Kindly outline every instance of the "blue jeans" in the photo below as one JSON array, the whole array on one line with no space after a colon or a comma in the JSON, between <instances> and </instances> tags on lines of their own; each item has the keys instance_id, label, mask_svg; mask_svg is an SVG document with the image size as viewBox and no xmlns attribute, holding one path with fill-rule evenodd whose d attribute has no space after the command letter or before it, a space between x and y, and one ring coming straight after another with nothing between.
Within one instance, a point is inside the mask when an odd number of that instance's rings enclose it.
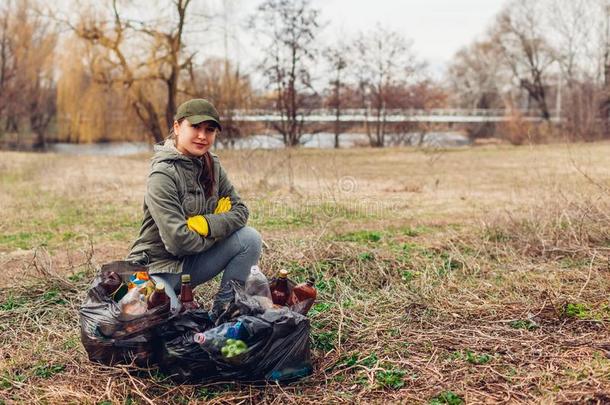
<instances>
[{"instance_id":1,"label":"blue jeans","mask_svg":"<svg viewBox=\"0 0 610 405\"><path fill-rule=\"evenodd\" d=\"M191 285L195 287L210 280L224 270L221 282L221 288L231 280L245 281L249 274L252 266L257 264L261 254L262 244L261 236L254 228L246 226L236 231L225 239L218 242L208 250L194 255L186 256L183 263L183 274L191 274ZM179 307L176 293L180 291L181 279L181 274L167 273L159 273L151 275L155 282L162 281L166 286L165 290L170 298L172 310L176 311Z\"/></svg>"}]
</instances>

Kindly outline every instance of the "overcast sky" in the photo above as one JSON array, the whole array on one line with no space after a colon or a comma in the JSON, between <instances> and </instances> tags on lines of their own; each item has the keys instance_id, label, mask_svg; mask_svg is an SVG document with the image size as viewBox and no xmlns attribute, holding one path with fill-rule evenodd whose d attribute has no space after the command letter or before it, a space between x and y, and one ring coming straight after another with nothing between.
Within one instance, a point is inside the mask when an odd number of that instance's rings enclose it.
<instances>
[{"instance_id":1,"label":"overcast sky","mask_svg":"<svg viewBox=\"0 0 610 405\"><path fill-rule=\"evenodd\" d=\"M483 33L492 22L495 16L501 9L506 0L315 0L314 4L321 9L324 19L329 21L328 31L337 33L342 32L349 34L373 28L378 21L383 25L403 33L407 37L413 39L415 52L432 64L443 64L450 60L454 53Z\"/></svg>"},{"instance_id":2,"label":"overcast sky","mask_svg":"<svg viewBox=\"0 0 610 405\"><path fill-rule=\"evenodd\" d=\"M419 56L428 62L434 74L440 74L447 63L460 48L469 44L486 31L507 0L312 0L312 5L322 11L322 20L328 24L323 33L325 43L334 41L337 37L352 38L360 31L366 31L375 27L377 23L400 32L413 40L413 48ZM243 0L237 3L239 15L247 15L253 12L261 0ZM240 55L251 54L252 50L247 41L242 40Z\"/></svg>"}]
</instances>

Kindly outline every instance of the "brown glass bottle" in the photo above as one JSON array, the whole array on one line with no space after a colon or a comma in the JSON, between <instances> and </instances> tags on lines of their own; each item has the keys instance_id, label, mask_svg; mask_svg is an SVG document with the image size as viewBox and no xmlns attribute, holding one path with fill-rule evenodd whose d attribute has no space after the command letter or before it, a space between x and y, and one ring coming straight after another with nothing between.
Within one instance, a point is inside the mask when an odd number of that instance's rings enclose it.
<instances>
[{"instance_id":1,"label":"brown glass bottle","mask_svg":"<svg viewBox=\"0 0 610 405\"><path fill-rule=\"evenodd\" d=\"M199 305L194 299L192 288L190 282L191 282L191 278L190 274L182 274L181 279L181 285L180 300L182 305L181 312L187 310L198 309Z\"/></svg>"},{"instance_id":2,"label":"brown glass bottle","mask_svg":"<svg viewBox=\"0 0 610 405\"><path fill-rule=\"evenodd\" d=\"M305 283L301 283L293 288L288 301L288 305L294 310L304 315L307 313L313 304L317 295L317 291L315 287L315 278L309 278Z\"/></svg>"},{"instance_id":3,"label":"brown glass bottle","mask_svg":"<svg viewBox=\"0 0 610 405\"><path fill-rule=\"evenodd\" d=\"M165 287L163 283L160 282L155 285L155 289L148 299L147 306L148 304L148 309L152 309L156 307L161 306L168 304L170 300L169 296L165 293Z\"/></svg>"},{"instance_id":4,"label":"brown glass bottle","mask_svg":"<svg viewBox=\"0 0 610 405\"><path fill-rule=\"evenodd\" d=\"M288 272L285 270L280 270L278 277L275 282L271 289L271 293L273 304L285 306L288 300L289 296L288 280L287 279Z\"/></svg>"}]
</instances>

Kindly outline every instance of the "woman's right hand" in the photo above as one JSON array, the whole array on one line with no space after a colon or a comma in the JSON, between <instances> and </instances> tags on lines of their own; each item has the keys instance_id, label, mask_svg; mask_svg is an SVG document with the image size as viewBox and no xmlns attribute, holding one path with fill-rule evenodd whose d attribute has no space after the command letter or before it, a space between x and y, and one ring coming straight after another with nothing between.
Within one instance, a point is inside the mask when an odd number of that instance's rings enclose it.
<instances>
[{"instance_id":1,"label":"woman's right hand","mask_svg":"<svg viewBox=\"0 0 610 405\"><path fill-rule=\"evenodd\" d=\"M203 215L196 215L187 219L187 225L190 230L194 231L203 236L208 236L209 232L209 227L207 221Z\"/></svg>"}]
</instances>

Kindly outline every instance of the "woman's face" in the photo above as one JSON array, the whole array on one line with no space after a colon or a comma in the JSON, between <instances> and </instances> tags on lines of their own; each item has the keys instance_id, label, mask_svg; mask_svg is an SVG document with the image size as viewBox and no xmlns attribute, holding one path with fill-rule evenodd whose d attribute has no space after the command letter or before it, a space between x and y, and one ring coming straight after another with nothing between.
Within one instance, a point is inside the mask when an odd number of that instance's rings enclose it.
<instances>
[{"instance_id":1,"label":"woman's face","mask_svg":"<svg viewBox=\"0 0 610 405\"><path fill-rule=\"evenodd\" d=\"M201 157L211 148L214 143L218 130L214 123L210 121L206 121L199 124L192 125L187 118L180 122L174 121L174 131L176 135L176 148L183 154L190 157Z\"/></svg>"}]
</instances>

